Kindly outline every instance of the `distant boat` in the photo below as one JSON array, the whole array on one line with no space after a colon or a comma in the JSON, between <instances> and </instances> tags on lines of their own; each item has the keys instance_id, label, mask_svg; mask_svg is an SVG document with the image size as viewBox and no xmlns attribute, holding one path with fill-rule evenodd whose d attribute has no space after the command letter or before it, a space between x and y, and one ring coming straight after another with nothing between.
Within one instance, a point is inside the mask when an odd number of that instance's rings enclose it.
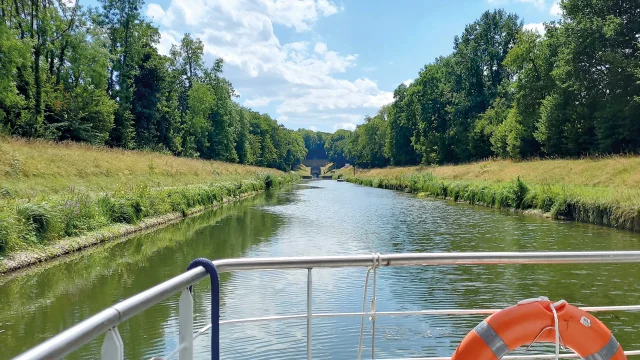
<instances>
[{"instance_id":1,"label":"distant boat","mask_svg":"<svg viewBox=\"0 0 640 360\"><path fill-rule=\"evenodd\" d=\"M339 178L341 179L337 179L338 182L345 182L345 179Z\"/></svg>"}]
</instances>

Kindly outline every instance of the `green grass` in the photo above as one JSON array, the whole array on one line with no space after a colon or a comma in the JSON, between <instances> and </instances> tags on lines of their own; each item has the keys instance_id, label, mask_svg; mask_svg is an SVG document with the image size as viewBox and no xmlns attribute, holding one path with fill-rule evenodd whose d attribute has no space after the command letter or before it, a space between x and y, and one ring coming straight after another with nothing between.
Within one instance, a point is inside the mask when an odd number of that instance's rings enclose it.
<instances>
[{"instance_id":1,"label":"green grass","mask_svg":"<svg viewBox=\"0 0 640 360\"><path fill-rule=\"evenodd\" d=\"M67 237L78 236L116 224L136 224L143 219L178 212L186 215L190 209L215 205L229 198L278 186L282 182L293 182L298 176L270 169L218 162L181 158L155 153L118 150L71 143L57 143L0 137L0 255L45 246Z\"/></svg>"},{"instance_id":2,"label":"green grass","mask_svg":"<svg viewBox=\"0 0 640 360\"><path fill-rule=\"evenodd\" d=\"M390 168L358 171L354 177L352 168L337 173L335 177L341 176L354 183L375 187L420 193L425 196L448 199L497 208L510 208L522 210L534 209L543 211L558 219L570 219L578 221L636 231L640 231L640 157L608 157L595 159L530 161L517 163L509 161L488 161L458 166Z\"/></svg>"}]
</instances>

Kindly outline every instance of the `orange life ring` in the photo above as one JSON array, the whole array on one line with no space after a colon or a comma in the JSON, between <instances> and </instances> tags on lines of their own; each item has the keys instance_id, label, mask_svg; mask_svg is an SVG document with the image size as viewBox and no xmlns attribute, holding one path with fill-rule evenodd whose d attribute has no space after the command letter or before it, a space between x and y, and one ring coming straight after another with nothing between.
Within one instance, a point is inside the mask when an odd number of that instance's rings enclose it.
<instances>
[{"instance_id":1,"label":"orange life ring","mask_svg":"<svg viewBox=\"0 0 640 360\"><path fill-rule=\"evenodd\" d=\"M453 355L451 360L491 360L500 359L509 352L524 345L529 345L535 341L555 343L555 322L551 306L552 302L545 299L523 303L504 309L490 316L473 329L463 340ZM620 360L627 359L622 348L610 331L603 323L590 314L571 305L564 303L555 307L557 313L559 332L563 344L574 351L585 360Z\"/></svg>"}]
</instances>

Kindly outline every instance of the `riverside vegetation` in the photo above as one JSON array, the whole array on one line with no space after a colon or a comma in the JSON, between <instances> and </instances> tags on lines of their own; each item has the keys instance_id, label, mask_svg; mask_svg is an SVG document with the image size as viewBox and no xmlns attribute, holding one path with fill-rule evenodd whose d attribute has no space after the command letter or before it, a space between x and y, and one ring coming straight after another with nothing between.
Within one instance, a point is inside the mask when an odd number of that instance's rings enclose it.
<instances>
[{"instance_id":1,"label":"riverside vegetation","mask_svg":"<svg viewBox=\"0 0 640 360\"><path fill-rule=\"evenodd\" d=\"M419 193L424 196L460 201L502 209L537 210L546 213L555 219L566 219L636 231L640 231L640 157L628 157L616 156L599 158L574 160L542 160L519 162L504 160L494 160L454 166L409 167L359 170L354 177L352 168L343 169L335 175L350 182L368 186Z\"/></svg>"},{"instance_id":2,"label":"riverside vegetation","mask_svg":"<svg viewBox=\"0 0 640 360\"><path fill-rule=\"evenodd\" d=\"M538 209L552 216L640 231L640 159L634 156L640 152L640 58L640 3L609 0L563 0L558 3L562 11L562 19L544 24L544 33L525 29L519 16L501 10L487 11L454 38L452 54L436 59L422 68L414 82L399 85L394 92L394 101L381 109L352 132L343 130L323 135L324 146L330 159L338 164L353 163L359 168L383 168L389 166L409 166L404 168L363 171L352 177L352 169L339 173L352 182L383 188L399 189L499 208ZM489 158L514 160L510 161L482 161ZM454 166L433 166L446 164L467 164ZM534 160L568 158L573 160Z\"/></svg>"},{"instance_id":3,"label":"riverside vegetation","mask_svg":"<svg viewBox=\"0 0 640 360\"><path fill-rule=\"evenodd\" d=\"M0 254L5 255L26 250L38 250L63 238L79 236L117 224L136 224L147 218L173 213L186 215L194 209L212 206L234 197L261 191L298 179L296 175L272 169L194 159L180 158L164 154L94 147L89 145L66 143L61 144L38 140L32 141L0 137Z\"/></svg>"}]
</instances>

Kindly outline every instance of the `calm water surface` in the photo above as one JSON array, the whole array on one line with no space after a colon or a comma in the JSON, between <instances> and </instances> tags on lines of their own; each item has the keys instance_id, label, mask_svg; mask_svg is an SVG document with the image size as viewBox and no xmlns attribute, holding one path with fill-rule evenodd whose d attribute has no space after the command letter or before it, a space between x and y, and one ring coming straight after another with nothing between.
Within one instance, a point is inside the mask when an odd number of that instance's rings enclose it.
<instances>
[{"instance_id":1,"label":"calm water surface","mask_svg":"<svg viewBox=\"0 0 640 360\"><path fill-rule=\"evenodd\" d=\"M415 252L573 250L639 250L640 235L576 223L564 223L442 201L420 199L407 194L328 181L313 181L191 218L168 228L91 250L0 281L0 358L9 358L113 304L182 272L191 260L198 257L213 258ZM386 268L379 270L377 311L480 307L489 308L510 306L519 300L542 295L589 306L640 304L640 266L635 264L605 265L549 265L461 266ZM252 271L222 275L221 315L223 319L304 313L306 309L306 271ZM376 358L450 356L463 336L480 321L484 316L424 316L420 317L379 317L376 326ZM306 356L305 320L223 326L220 332L223 359L300 359ZM167 353L177 346L177 295L120 325L119 329L124 339L127 359L147 359ZM360 312L366 269L332 269L313 271L314 312ZM360 318L314 319L314 359L354 359L358 345ZM640 313L599 313L600 317L612 330L625 349L640 349ZM208 280L194 286L196 329L209 323ZM69 359L98 359L100 338L74 353ZM208 353L208 335L196 340L196 358L205 359ZM364 356L370 358L371 324L366 322Z\"/></svg>"}]
</instances>

